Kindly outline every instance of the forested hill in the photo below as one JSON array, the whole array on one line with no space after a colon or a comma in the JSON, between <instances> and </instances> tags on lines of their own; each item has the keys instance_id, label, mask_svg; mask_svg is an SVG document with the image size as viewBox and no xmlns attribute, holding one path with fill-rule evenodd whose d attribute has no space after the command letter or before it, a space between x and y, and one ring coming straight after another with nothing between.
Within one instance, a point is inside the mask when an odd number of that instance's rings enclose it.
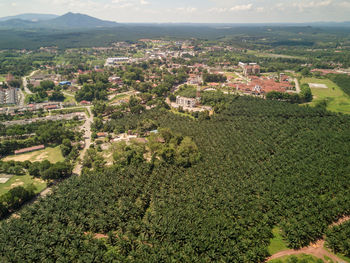
<instances>
[{"instance_id":1,"label":"forested hill","mask_svg":"<svg viewBox=\"0 0 350 263\"><path fill-rule=\"evenodd\" d=\"M280 226L291 248L298 248L322 237L328 225L343 215L350 215L350 117L326 112L321 109L302 107L281 102L242 97L225 97L209 94L205 99L206 103L214 103L217 114L210 117L194 119L173 114L163 109L149 111L140 115L127 115L104 124L106 129L117 127L135 128L143 121L154 120L160 128L168 128L174 133L193 138L201 155L201 161L189 168L179 168L171 158L171 147L164 152L170 161L153 165L136 154L130 155L130 165L106 167L94 165L94 170L80 177L73 177L67 180L47 198L24 209L19 218L3 222L0 227L0 262L207 262L263 262L269 256L267 250L274 226Z\"/></svg>"}]
</instances>

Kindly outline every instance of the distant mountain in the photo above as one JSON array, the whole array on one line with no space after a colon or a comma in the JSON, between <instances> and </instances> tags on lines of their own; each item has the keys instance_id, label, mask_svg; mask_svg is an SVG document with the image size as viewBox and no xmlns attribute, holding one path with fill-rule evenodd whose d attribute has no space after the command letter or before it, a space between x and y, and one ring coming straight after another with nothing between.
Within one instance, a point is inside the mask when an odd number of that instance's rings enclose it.
<instances>
[{"instance_id":1,"label":"distant mountain","mask_svg":"<svg viewBox=\"0 0 350 263\"><path fill-rule=\"evenodd\" d=\"M318 22L308 23L312 26L329 27L350 27L350 21L345 21L343 22Z\"/></svg>"},{"instance_id":2,"label":"distant mountain","mask_svg":"<svg viewBox=\"0 0 350 263\"><path fill-rule=\"evenodd\" d=\"M74 13L70 12L66 14L61 16L41 23L42 25L46 25L52 27L73 28L86 28L107 27L114 27L118 25L116 22L107 21L98 19L84 14Z\"/></svg>"},{"instance_id":3,"label":"distant mountain","mask_svg":"<svg viewBox=\"0 0 350 263\"><path fill-rule=\"evenodd\" d=\"M0 28L4 28L8 29L17 28L22 29L31 28L66 29L82 29L105 28L116 27L119 23L109 21L101 20L87 15L76 13L68 13L62 16L48 15L40 15L28 14L15 16L15 18L8 17L0 19Z\"/></svg>"},{"instance_id":4,"label":"distant mountain","mask_svg":"<svg viewBox=\"0 0 350 263\"><path fill-rule=\"evenodd\" d=\"M33 27L38 23L30 21L21 19L11 19L9 20L1 21L0 23L0 27L11 28L26 28Z\"/></svg>"},{"instance_id":5,"label":"distant mountain","mask_svg":"<svg viewBox=\"0 0 350 263\"><path fill-rule=\"evenodd\" d=\"M26 14L22 14L13 16L9 16L1 18L0 17L0 21L5 21L17 19L29 21L35 22L39 21L43 21L53 19L58 17L57 15L47 14L33 14L30 13Z\"/></svg>"}]
</instances>

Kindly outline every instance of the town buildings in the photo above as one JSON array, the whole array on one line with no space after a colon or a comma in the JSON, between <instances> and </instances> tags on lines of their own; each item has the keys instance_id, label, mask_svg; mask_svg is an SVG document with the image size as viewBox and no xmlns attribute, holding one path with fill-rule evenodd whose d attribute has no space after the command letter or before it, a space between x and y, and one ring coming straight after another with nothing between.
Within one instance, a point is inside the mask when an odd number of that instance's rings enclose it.
<instances>
[{"instance_id":1,"label":"town buildings","mask_svg":"<svg viewBox=\"0 0 350 263\"><path fill-rule=\"evenodd\" d=\"M248 63L239 62L239 66L243 69L243 72L245 76L254 75L259 75L260 73L260 66L256 63L252 63L246 64Z\"/></svg>"}]
</instances>

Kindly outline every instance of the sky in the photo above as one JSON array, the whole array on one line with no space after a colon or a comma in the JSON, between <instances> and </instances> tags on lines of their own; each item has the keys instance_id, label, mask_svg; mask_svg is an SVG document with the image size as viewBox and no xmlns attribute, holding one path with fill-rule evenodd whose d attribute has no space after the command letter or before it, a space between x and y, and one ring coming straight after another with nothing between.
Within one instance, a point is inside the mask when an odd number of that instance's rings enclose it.
<instances>
[{"instance_id":1,"label":"sky","mask_svg":"<svg viewBox=\"0 0 350 263\"><path fill-rule=\"evenodd\" d=\"M61 15L70 12L87 14L101 19L119 22L152 22L163 23L174 22L209 23L259 23L282 22L304 22L327 21L350 21L350 0L247 0L154 0L0 0L0 17L15 15L25 13L40 13Z\"/></svg>"}]
</instances>

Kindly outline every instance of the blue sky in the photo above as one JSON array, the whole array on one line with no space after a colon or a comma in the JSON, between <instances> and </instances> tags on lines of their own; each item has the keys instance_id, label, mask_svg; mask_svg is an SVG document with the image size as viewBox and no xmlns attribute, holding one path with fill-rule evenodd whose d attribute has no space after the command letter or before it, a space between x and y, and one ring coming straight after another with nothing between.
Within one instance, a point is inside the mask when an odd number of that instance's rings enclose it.
<instances>
[{"instance_id":1,"label":"blue sky","mask_svg":"<svg viewBox=\"0 0 350 263\"><path fill-rule=\"evenodd\" d=\"M77 12L86 14L103 19L121 22L192 22L221 23L292 22L329 21L350 21L350 0L253 0L249 1L239 0L130 0L0 0L0 17L25 13L46 13L62 15L67 12Z\"/></svg>"}]
</instances>

